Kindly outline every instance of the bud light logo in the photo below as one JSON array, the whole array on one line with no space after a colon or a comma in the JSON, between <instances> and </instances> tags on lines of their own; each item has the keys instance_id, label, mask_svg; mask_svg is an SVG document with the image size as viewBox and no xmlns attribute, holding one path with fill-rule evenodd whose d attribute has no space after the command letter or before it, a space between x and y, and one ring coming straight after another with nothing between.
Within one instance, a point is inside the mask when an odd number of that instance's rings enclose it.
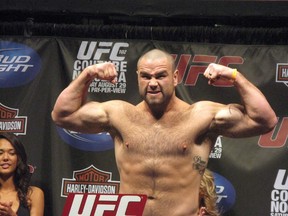
<instances>
[{"instance_id":1,"label":"bud light logo","mask_svg":"<svg viewBox=\"0 0 288 216\"><path fill-rule=\"evenodd\" d=\"M234 188L232 184L224 177L214 172L213 171L215 184L216 185L217 201L217 205L219 209L222 214L226 212L231 209L235 202L236 197L236 193Z\"/></svg>"},{"instance_id":2,"label":"bud light logo","mask_svg":"<svg viewBox=\"0 0 288 216\"><path fill-rule=\"evenodd\" d=\"M40 70L41 60L38 54L31 48L23 44L5 41L0 41L0 88L4 88L15 87L23 85L28 83L34 79Z\"/></svg>"},{"instance_id":3,"label":"bud light logo","mask_svg":"<svg viewBox=\"0 0 288 216\"><path fill-rule=\"evenodd\" d=\"M97 134L84 134L67 130L59 127L57 127L57 131L61 138L68 144L74 147L75 148L86 151L102 151L109 150L114 148L114 142L112 138L109 133L106 132Z\"/></svg>"}]
</instances>

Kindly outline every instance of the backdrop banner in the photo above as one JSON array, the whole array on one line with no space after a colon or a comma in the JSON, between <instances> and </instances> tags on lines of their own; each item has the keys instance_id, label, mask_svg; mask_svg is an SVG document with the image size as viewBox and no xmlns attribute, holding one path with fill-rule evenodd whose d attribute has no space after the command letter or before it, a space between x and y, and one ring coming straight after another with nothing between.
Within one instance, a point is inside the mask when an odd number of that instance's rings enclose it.
<instances>
[{"instance_id":1,"label":"backdrop banner","mask_svg":"<svg viewBox=\"0 0 288 216\"><path fill-rule=\"evenodd\" d=\"M219 136L211 153L208 168L214 172L215 180L217 186L218 204L225 216L288 216L288 141L288 46L242 45L185 43L164 41L112 40L96 40L89 38L25 37L1 36L0 44L0 131L9 131L19 135L26 148L29 162L35 169L31 182L45 191L45 216L61 216L68 194L91 193L118 194L120 181L114 157L114 145L109 133L91 134L83 134L56 127L51 118L51 112L56 99L62 90L81 73L82 69L92 64L108 61L115 63L119 75L117 84L95 79L89 87L89 99L100 101L120 99L136 104L141 100L139 96L136 72L136 63L141 54L153 48L165 49L175 58L180 74L179 83L176 94L190 104L202 100L209 100L226 104L240 102L240 98L235 88L228 83L223 82L210 86L202 74L208 64L213 62L236 68L262 91L278 116L278 124L272 132L255 137L236 139Z\"/></svg>"}]
</instances>

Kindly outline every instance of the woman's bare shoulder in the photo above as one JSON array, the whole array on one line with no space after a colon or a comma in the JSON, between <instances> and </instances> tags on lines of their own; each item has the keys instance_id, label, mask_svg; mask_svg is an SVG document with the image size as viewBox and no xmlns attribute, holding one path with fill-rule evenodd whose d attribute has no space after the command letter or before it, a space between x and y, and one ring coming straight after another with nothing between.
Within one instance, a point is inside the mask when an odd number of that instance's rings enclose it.
<instances>
[{"instance_id":1,"label":"woman's bare shoulder","mask_svg":"<svg viewBox=\"0 0 288 216\"><path fill-rule=\"evenodd\" d=\"M37 197L43 197L44 195L44 191L39 187L35 186L31 186L29 187L30 191L30 195L33 200L33 197L39 198Z\"/></svg>"},{"instance_id":2,"label":"woman's bare shoulder","mask_svg":"<svg viewBox=\"0 0 288 216\"><path fill-rule=\"evenodd\" d=\"M45 202L44 193L42 189L36 186L31 186L29 187L30 191L29 197L30 199L30 215L33 216L43 216L44 214L44 208Z\"/></svg>"}]
</instances>

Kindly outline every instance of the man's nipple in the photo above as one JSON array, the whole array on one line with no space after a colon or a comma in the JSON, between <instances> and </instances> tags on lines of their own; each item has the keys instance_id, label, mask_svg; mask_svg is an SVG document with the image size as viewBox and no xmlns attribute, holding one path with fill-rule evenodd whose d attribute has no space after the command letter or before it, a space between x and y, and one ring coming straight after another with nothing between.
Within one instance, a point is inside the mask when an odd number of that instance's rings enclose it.
<instances>
[{"instance_id":1,"label":"man's nipple","mask_svg":"<svg viewBox=\"0 0 288 216\"><path fill-rule=\"evenodd\" d=\"M187 149L187 145L185 143L182 147L183 154Z\"/></svg>"}]
</instances>

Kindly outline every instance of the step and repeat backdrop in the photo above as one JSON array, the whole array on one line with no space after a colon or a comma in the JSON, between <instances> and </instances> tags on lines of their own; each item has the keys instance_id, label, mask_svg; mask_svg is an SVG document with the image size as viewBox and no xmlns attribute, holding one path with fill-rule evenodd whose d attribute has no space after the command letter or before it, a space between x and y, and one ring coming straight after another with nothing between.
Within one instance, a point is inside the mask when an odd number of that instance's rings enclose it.
<instances>
[{"instance_id":1,"label":"step and repeat backdrop","mask_svg":"<svg viewBox=\"0 0 288 216\"><path fill-rule=\"evenodd\" d=\"M116 65L119 75L117 84L95 79L89 87L89 99L101 101L120 99L136 104L140 101L138 90L136 72L136 63L141 54L153 48L165 49L175 58L180 74L179 84L177 88L177 95L190 104L202 100L210 100L222 103L239 103L240 99L234 87L225 82L212 86L208 85L203 73L208 64L213 62L236 68L241 72L262 91L278 116L278 123L274 130L269 133L254 137L239 139L232 139L219 136L211 153L208 167L214 174L218 198L217 203L225 216L283 216L288 215L288 101L288 46L282 46L214 44L163 41L113 40L85 38L26 37L0 36L0 131L8 131L19 135L26 148L30 164L35 168L31 182L45 191L45 216L57 216L61 215L69 195L69 209L76 194L81 201L88 193L117 194L120 182L114 156L114 145L109 133L91 134L83 134L57 127L51 120L51 111L58 95L69 83L77 77L86 66L110 60Z\"/></svg>"}]
</instances>

